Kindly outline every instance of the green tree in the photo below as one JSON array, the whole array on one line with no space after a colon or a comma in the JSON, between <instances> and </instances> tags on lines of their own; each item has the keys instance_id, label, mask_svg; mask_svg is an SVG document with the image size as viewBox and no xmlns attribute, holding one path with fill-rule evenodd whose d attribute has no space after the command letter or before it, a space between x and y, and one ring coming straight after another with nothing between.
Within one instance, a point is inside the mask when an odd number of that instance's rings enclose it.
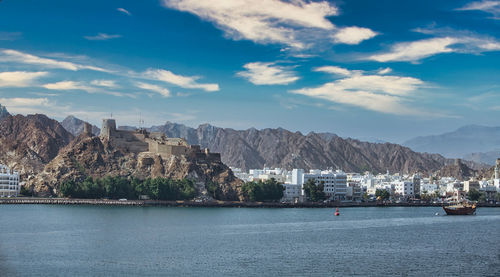
<instances>
[{"instance_id":1,"label":"green tree","mask_svg":"<svg viewBox=\"0 0 500 277\"><path fill-rule=\"evenodd\" d=\"M473 188L469 190L468 195L469 200L474 201L478 201L480 197L481 196L479 191L474 188Z\"/></svg>"},{"instance_id":2,"label":"green tree","mask_svg":"<svg viewBox=\"0 0 500 277\"><path fill-rule=\"evenodd\" d=\"M317 202L322 201L326 199L326 195L324 192L324 184L322 181L320 184L316 185L316 180L314 179L309 179L303 186L303 188L307 198L310 200L308 201Z\"/></svg>"},{"instance_id":3,"label":"green tree","mask_svg":"<svg viewBox=\"0 0 500 277\"><path fill-rule=\"evenodd\" d=\"M387 190L383 189L377 189L375 195L378 199L379 196L382 200L388 200L390 198L390 194Z\"/></svg>"},{"instance_id":4,"label":"green tree","mask_svg":"<svg viewBox=\"0 0 500 277\"><path fill-rule=\"evenodd\" d=\"M251 201L276 201L280 200L283 196L283 192L284 188L282 184L278 182L273 178L269 179L264 182L261 181L257 182L248 182L242 185L242 190L245 198Z\"/></svg>"}]
</instances>

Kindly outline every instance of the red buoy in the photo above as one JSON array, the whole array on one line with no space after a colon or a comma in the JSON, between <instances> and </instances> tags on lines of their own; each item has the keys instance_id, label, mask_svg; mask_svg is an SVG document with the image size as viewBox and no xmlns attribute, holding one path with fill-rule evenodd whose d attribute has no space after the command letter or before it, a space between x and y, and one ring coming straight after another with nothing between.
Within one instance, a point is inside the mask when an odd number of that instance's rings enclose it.
<instances>
[{"instance_id":1,"label":"red buoy","mask_svg":"<svg viewBox=\"0 0 500 277\"><path fill-rule=\"evenodd\" d=\"M339 216L340 215L338 207L337 209L336 207L335 216Z\"/></svg>"}]
</instances>

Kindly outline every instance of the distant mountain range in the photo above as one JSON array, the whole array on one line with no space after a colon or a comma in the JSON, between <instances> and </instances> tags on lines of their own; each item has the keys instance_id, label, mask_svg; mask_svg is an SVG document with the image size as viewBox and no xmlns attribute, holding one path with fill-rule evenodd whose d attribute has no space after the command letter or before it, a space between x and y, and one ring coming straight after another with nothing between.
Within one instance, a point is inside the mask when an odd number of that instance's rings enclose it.
<instances>
[{"instance_id":1,"label":"distant mountain range","mask_svg":"<svg viewBox=\"0 0 500 277\"><path fill-rule=\"evenodd\" d=\"M405 142L402 145L409 147L413 150L419 152L438 153L448 158L462 158L478 162L490 164L494 164L496 158L500 157L500 127L489 127L477 125L468 125L451 132L445 133L438 135L416 137Z\"/></svg>"},{"instance_id":2,"label":"distant mountain range","mask_svg":"<svg viewBox=\"0 0 500 277\"><path fill-rule=\"evenodd\" d=\"M454 160L445 158L438 154L418 153L400 145L388 143L376 143L364 142L349 138L342 138L332 133L316 133L312 132L306 135L299 132L291 132L282 128L258 130L254 128L243 130L216 127L209 124L203 124L195 128L171 122L167 122L163 125L149 127L147 131L161 132L170 137L181 137L186 139L189 144L196 144L209 149L214 152L220 152L224 163L230 166L247 169L267 167L296 168L312 169L333 167L349 171L361 172L367 170L375 172L385 172L385 171L406 173L419 171L429 173L437 171L446 165L453 165ZM62 122L77 124L72 126L66 126L70 130L83 130L83 121L72 118ZM133 130L137 127L129 126L119 126L118 128L124 130ZM467 166L477 168L478 165L464 160Z\"/></svg>"}]
</instances>

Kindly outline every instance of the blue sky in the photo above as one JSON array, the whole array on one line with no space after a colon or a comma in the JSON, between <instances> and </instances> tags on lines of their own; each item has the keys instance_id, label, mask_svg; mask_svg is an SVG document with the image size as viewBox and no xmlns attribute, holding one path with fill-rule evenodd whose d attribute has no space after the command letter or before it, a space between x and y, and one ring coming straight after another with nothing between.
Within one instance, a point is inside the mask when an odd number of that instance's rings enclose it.
<instances>
[{"instance_id":1,"label":"blue sky","mask_svg":"<svg viewBox=\"0 0 500 277\"><path fill-rule=\"evenodd\" d=\"M138 125L140 117L148 127L171 121L193 126L204 123L237 129L279 127L302 132L333 132L341 136L401 142L414 136L445 132L466 124L499 125L500 107L500 1L383 1L361 0L340 1L274 0L227 0L59 1L2 0L0 4L0 102L12 113L43 113L59 120L70 114L99 125L101 118L113 115L120 125Z\"/></svg>"}]
</instances>

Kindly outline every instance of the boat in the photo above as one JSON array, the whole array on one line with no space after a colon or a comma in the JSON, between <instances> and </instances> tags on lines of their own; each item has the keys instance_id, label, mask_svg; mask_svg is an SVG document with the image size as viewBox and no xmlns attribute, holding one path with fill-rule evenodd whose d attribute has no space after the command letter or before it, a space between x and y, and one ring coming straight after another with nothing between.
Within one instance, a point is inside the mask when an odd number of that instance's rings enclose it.
<instances>
[{"instance_id":1,"label":"boat","mask_svg":"<svg viewBox=\"0 0 500 277\"><path fill-rule=\"evenodd\" d=\"M443 208L447 215L474 215L476 210L476 205L474 204L456 204L458 205L447 206L443 206Z\"/></svg>"}]
</instances>

